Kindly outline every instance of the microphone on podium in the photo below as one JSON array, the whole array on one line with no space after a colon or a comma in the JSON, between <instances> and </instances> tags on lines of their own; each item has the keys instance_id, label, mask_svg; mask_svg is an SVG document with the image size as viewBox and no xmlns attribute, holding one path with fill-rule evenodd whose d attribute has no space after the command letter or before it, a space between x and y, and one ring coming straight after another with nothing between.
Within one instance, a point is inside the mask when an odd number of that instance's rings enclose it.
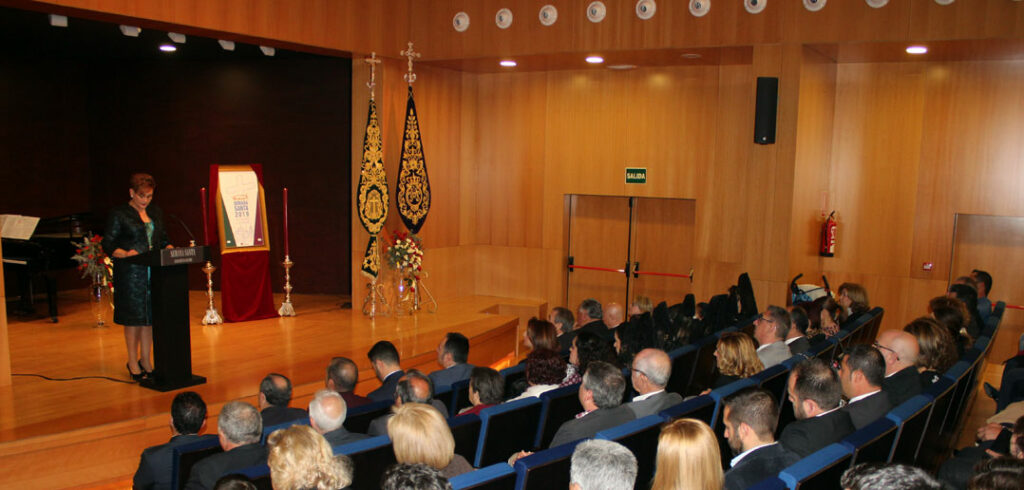
<instances>
[{"instance_id":1,"label":"microphone on podium","mask_svg":"<svg viewBox=\"0 0 1024 490\"><path fill-rule=\"evenodd\" d=\"M195 237L183 220L174 214L169 214L170 217L177 221L186 232L190 238L190 242L189 246L194 248L196 241Z\"/></svg>"}]
</instances>

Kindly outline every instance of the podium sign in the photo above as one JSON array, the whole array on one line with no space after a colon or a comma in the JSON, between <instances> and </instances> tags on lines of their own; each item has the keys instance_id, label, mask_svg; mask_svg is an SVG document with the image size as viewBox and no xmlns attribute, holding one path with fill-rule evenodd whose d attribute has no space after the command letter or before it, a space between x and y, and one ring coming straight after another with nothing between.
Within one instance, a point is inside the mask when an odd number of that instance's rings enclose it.
<instances>
[{"instance_id":1,"label":"podium sign","mask_svg":"<svg viewBox=\"0 0 1024 490\"><path fill-rule=\"evenodd\" d=\"M150 277L153 329L154 373L152 377L141 381L140 386L163 392L205 383L206 378L192 374L189 310L188 268L190 264L204 263L210 254L207 246L155 250L124 259L128 263L148 266L151 272Z\"/></svg>"}]
</instances>

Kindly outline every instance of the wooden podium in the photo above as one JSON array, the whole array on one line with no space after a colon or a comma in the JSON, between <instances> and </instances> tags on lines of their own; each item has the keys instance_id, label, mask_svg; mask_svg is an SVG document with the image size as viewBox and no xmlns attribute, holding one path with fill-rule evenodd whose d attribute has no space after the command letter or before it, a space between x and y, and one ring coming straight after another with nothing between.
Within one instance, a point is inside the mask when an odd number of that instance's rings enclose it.
<instances>
[{"instance_id":1,"label":"wooden podium","mask_svg":"<svg viewBox=\"0 0 1024 490\"><path fill-rule=\"evenodd\" d=\"M205 383L207 378L192 374L190 336L188 270L190 264L206 263L209 252L207 246L155 250L124 259L128 263L148 266L151 272L150 276L153 330L154 375L139 383L143 387L163 392Z\"/></svg>"}]
</instances>

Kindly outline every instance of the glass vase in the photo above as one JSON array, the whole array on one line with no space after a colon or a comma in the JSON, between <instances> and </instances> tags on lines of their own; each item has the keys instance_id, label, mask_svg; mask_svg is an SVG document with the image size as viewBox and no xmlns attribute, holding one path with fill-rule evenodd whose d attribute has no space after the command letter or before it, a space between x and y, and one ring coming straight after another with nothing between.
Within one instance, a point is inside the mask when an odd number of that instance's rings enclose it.
<instances>
[{"instance_id":1,"label":"glass vase","mask_svg":"<svg viewBox=\"0 0 1024 490\"><path fill-rule=\"evenodd\" d=\"M95 328L102 328L106 327L106 320L110 310L110 293L109 288L102 274L95 274L89 287L89 298L91 314L91 320Z\"/></svg>"}]
</instances>

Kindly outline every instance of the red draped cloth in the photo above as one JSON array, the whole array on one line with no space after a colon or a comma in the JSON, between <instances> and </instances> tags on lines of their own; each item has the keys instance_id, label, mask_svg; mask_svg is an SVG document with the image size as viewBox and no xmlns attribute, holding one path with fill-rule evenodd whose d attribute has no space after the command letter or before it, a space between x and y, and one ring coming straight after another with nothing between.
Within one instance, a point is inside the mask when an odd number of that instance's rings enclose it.
<instances>
[{"instance_id":1,"label":"red draped cloth","mask_svg":"<svg viewBox=\"0 0 1024 490\"><path fill-rule=\"evenodd\" d=\"M221 253L221 297L223 317L228 322L237 322L270 318L279 316L273 304L271 279L269 268L269 251L264 251ZM207 221L211 228L209 236L219 237L216 214L219 210L216 206L216 196L219 180L219 165L210 165L210 192L208 196L208 209L210 214ZM254 171L261 187L263 186L262 165L252 163L251 167Z\"/></svg>"}]
</instances>

